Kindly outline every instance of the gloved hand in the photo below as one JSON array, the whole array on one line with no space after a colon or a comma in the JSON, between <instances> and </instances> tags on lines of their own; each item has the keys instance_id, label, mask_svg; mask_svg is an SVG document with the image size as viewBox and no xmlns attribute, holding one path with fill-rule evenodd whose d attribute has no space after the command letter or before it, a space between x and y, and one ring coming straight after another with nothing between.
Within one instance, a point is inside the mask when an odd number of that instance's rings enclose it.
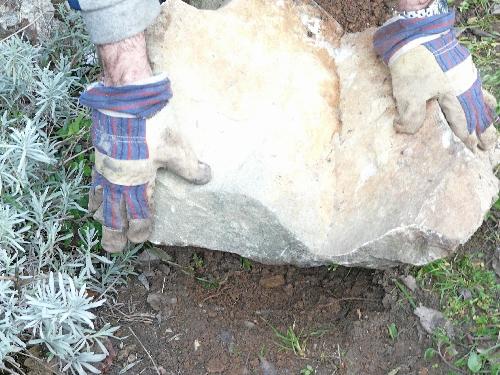
<instances>
[{"instance_id":1,"label":"gloved hand","mask_svg":"<svg viewBox=\"0 0 500 375\"><path fill-rule=\"evenodd\" d=\"M95 212L94 217L103 224L102 247L109 252L121 252L127 244L127 239L135 243L145 242L150 235L152 223L152 197L157 169L163 167L195 184L205 184L211 180L211 171L209 166L199 161L191 147L181 135L169 126L167 113L169 109L167 105L172 96L169 80L164 76L156 76L148 81L120 87L106 87L101 83L90 86L81 96L80 102L92 109L92 125L91 136L95 151L95 164L89 200L89 211Z\"/></svg>"},{"instance_id":2,"label":"gloved hand","mask_svg":"<svg viewBox=\"0 0 500 375\"><path fill-rule=\"evenodd\" d=\"M426 102L430 99L437 99L453 132L461 139L468 148L475 151L477 146L484 150L488 149L495 145L497 140L497 133L495 126L491 126L497 118L495 114L496 101L494 97L482 89L481 81L469 51L457 41L453 28L455 17L454 11L426 17L417 16L413 18L397 16L390 20L375 33L374 46L377 53L389 67L392 77L393 93L397 103L399 118L396 125L396 131L412 134L416 133L422 126L426 115Z\"/></svg>"}]
</instances>

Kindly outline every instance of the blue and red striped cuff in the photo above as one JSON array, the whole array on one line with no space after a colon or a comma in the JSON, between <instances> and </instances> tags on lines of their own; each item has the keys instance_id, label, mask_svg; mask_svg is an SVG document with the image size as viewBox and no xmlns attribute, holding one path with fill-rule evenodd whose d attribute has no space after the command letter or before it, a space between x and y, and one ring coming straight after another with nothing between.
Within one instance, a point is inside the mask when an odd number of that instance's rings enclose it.
<instances>
[{"instance_id":1,"label":"blue and red striped cuff","mask_svg":"<svg viewBox=\"0 0 500 375\"><path fill-rule=\"evenodd\" d=\"M105 110L123 113L141 118L150 118L166 106L173 95L171 89L170 81L166 78L151 83L113 87L105 86L101 83L93 85L80 96L80 103L83 105L95 110Z\"/></svg>"},{"instance_id":2,"label":"blue and red striped cuff","mask_svg":"<svg viewBox=\"0 0 500 375\"><path fill-rule=\"evenodd\" d=\"M393 19L377 30L374 37L374 47L377 54L382 57L386 65L393 55L407 44L420 38L443 33L452 30L455 22L455 14L453 11L449 13L426 18L410 18L412 19L399 18Z\"/></svg>"}]
</instances>

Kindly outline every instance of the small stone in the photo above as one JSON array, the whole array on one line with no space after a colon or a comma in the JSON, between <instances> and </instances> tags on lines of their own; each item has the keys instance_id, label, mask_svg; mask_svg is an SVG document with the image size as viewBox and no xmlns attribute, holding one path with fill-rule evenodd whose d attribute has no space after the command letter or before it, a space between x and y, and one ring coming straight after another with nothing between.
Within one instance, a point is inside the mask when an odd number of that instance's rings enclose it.
<instances>
[{"instance_id":1,"label":"small stone","mask_svg":"<svg viewBox=\"0 0 500 375\"><path fill-rule=\"evenodd\" d=\"M460 290L460 297L464 300L470 300L472 297L472 293L469 289L463 288L465 289Z\"/></svg>"},{"instance_id":2,"label":"small stone","mask_svg":"<svg viewBox=\"0 0 500 375\"><path fill-rule=\"evenodd\" d=\"M150 289L150 285L148 280L145 274L143 273L142 273L138 275L138 279L140 283L144 286L147 291L151 290Z\"/></svg>"},{"instance_id":3,"label":"small stone","mask_svg":"<svg viewBox=\"0 0 500 375\"><path fill-rule=\"evenodd\" d=\"M243 325L246 327L244 328L251 329L255 328L256 324L250 321L245 320L244 322L243 320Z\"/></svg>"},{"instance_id":4,"label":"small stone","mask_svg":"<svg viewBox=\"0 0 500 375\"><path fill-rule=\"evenodd\" d=\"M168 265L164 264L160 264L158 267L158 268L161 273L161 274L166 276L170 274L171 273L171 269Z\"/></svg>"},{"instance_id":5,"label":"small stone","mask_svg":"<svg viewBox=\"0 0 500 375\"><path fill-rule=\"evenodd\" d=\"M152 249L145 249L137 258L137 262L142 265L154 265L159 264L161 260L159 256L155 254L156 253L150 250Z\"/></svg>"},{"instance_id":6,"label":"small stone","mask_svg":"<svg viewBox=\"0 0 500 375\"><path fill-rule=\"evenodd\" d=\"M410 291L414 292L416 291L418 286L417 285L416 279L412 275L408 275L400 278L403 283Z\"/></svg>"},{"instance_id":7,"label":"small stone","mask_svg":"<svg viewBox=\"0 0 500 375\"><path fill-rule=\"evenodd\" d=\"M429 370L426 368L421 368L420 370L419 368L418 375L427 375L429 374Z\"/></svg>"},{"instance_id":8,"label":"small stone","mask_svg":"<svg viewBox=\"0 0 500 375\"><path fill-rule=\"evenodd\" d=\"M287 284L286 286L285 284L284 290L287 295L287 296L291 296L293 295L294 287L292 284Z\"/></svg>"},{"instance_id":9,"label":"small stone","mask_svg":"<svg viewBox=\"0 0 500 375\"><path fill-rule=\"evenodd\" d=\"M234 336L230 331L224 330L220 332L220 333L218 336L219 341L228 346L232 343L234 342Z\"/></svg>"},{"instance_id":10,"label":"small stone","mask_svg":"<svg viewBox=\"0 0 500 375\"><path fill-rule=\"evenodd\" d=\"M210 311L209 310L207 314L210 318L214 318L217 317L217 312L211 310Z\"/></svg>"},{"instance_id":11,"label":"small stone","mask_svg":"<svg viewBox=\"0 0 500 375\"><path fill-rule=\"evenodd\" d=\"M394 301L394 300L393 296L389 293L388 293L383 297L382 302L382 306L383 304L384 308L389 309Z\"/></svg>"},{"instance_id":12,"label":"small stone","mask_svg":"<svg viewBox=\"0 0 500 375\"><path fill-rule=\"evenodd\" d=\"M172 305L176 305L178 301L177 297L173 296L175 297L169 297L167 300L168 303Z\"/></svg>"},{"instance_id":13,"label":"small stone","mask_svg":"<svg viewBox=\"0 0 500 375\"><path fill-rule=\"evenodd\" d=\"M221 373L225 371L227 367L227 358L224 354L211 358L206 365L206 369L208 373Z\"/></svg>"},{"instance_id":14,"label":"small stone","mask_svg":"<svg viewBox=\"0 0 500 375\"><path fill-rule=\"evenodd\" d=\"M127 345L122 349L119 351L118 356L117 358L119 362L121 362L125 361L129 357L131 353L137 350L137 348L135 344L130 344L132 345Z\"/></svg>"},{"instance_id":15,"label":"small stone","mask_svg":"<svg viewBox=\"0 0 500 375\"><path fill-rule=\"evenodd\" d=\"M262 287L271 289L272 288L277 288L282 286L285 285L285 280L284 276L280 274L281 275L276 275L268 277L260 278L262 279L258 282Z\"/></svg>"},{"instance_id":16,"label":"small stone","mask_svg":"<svg viewBox=\"0 0 500 375\"><path fill-rule=\"evenodd\" d=\"M156 311L160 311L162 306L163 298L163 297L161 294L157 293L152 293L147 296L147 302L152 309Z\"/></svg>"},{"instance_id":17,"label":"small stone","mask_svg":"<svg viewBox=\"0 0 500 375\"><path fill-rule=\"evenodd\" d=\"M266 360L266 359L262 357L260 358L260 362L262 373L262 375L277 375L277 373L276 369L273 364Z\"/></svg>"},{"instance_id":18,"label":"small stone","mask_svg":"<svg viewBox=\"0 0 500 375\"><path fill-rule=\"evenodd\" d=\"M442 313L436 310L422 306L417 307L414 312L419 319L422 326L427 333L432 334L439 328L444 328L448 335L448 336L453 337L454 335L453 328L452 324L448 321Z\"/></svg>"},{"instance_id":19,"label":"small stone","mask_svg":"<svg viewBox=\"0 0 500 375\"><path fill-rule=\"evenodd\" d=\"M166 375L168 374L166 369L162 366L159 366L158 369L159 374L162 375Z\"/></svg>"},{"instance_id":20,"label":"small stone","mask_svg":"<svg viewBox=\"0 0 500 375\"><path fill-rule=\"evenodd\" d=\"M128 364L129 363L132 363L136 361L137 359L137 354L130 354L127 359Z\"/></svg>"}]
</instances>

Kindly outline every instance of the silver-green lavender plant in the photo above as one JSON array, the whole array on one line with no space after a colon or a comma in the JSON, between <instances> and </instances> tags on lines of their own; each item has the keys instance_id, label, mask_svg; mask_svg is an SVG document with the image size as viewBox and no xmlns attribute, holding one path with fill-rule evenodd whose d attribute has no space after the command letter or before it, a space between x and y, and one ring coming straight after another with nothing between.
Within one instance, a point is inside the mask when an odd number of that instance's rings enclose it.
<instances>
[{"instance_id":1,"label":"silver-green lavender plant","mask_svg":"<svg viewBox=\"0 0 500 375\"><path fill-rule=\"evenodd\" d=\"M88 128L81 129L76 134L61 136L61 130L71 126L75 119L85 117L84 110L78 106L77 94L96 72L96 60L93 48L78 16L61 6L58 13L58 24L52 37L34 46L17 34L0 43L0 188L0 368L14 374L18 372L17 353L33 345L41 345L47 355L47 360L61 371L80 375L99 372L96 364L106 358L107 350L103 341L117 330L108 325L96 327L94 310L105 303L133 271L132 262L138 247L112 259L99 253L98 226L86 216L84 199L89 178L84 163L67 163L77 151L78 143L88 139ZM87 294L90 289L100 297L92 298Z\"/></svg>"}]
</instances>

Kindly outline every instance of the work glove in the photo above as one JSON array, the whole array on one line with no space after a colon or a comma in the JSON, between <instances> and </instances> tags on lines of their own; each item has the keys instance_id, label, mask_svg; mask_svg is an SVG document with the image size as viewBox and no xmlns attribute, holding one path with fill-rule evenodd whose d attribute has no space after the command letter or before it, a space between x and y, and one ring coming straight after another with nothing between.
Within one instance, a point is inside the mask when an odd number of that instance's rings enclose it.
<instances>
[{"instance_id":1,"label":"work glove","mask_svg":"<svg viewBox=\"0 0 500 375\"><path fill-rule=\"evenodd\" d=\"M150 234L152 225L152 199L157 169L164 168L195 184L207 184L211 178L211 171L209 166L199 161L193 150L185 139L169 125L170 111L168 104L172 96L169 80L164 76L156 76L148 81L119 87L105 87L102 83L93 84L81 95L80 102L92 109L92 122L91 137L95 152L95 163L89 199L89 211L94 212L94 218L103 224L102 247L109 252L120 252L126 247L127 239L134 243L146 242Z\"/></svg>"},{"instance_id":2,"label":"work glove","mask_svg":"<svg viewBox=\"0 0 500 375\"><path fill-rule=\"evenodd\" d=\"M455 18L454 11L426 17L418 16L411 18L400 15L393 18L376 31L374 38L374 46L377 53L389 67L392 77L393 94L397 103L399 118L396 122L396 130L403 133L414 134L422 127L426 114L426 102L430 99L437 99L452 131L470 150L475 151L477 146L484 150L490 149L497 143L497 132L493 123L498 119L495 113L496 101L492 95L483 90L480 78L469 51L459 43L453 29Z\"/></svg>"}]
</instances>

